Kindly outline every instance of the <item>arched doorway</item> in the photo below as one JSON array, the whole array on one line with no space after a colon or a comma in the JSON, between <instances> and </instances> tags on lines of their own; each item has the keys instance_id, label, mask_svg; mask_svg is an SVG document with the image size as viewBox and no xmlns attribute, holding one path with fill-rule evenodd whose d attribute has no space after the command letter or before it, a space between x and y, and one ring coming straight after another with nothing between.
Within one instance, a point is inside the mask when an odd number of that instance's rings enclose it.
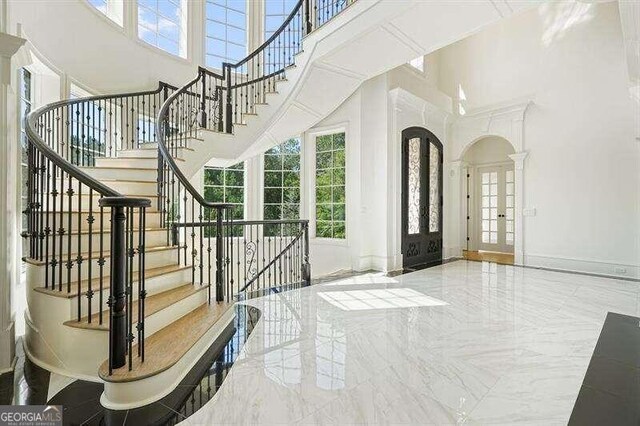
<instances>
[{"instance_id":1,"label":"arched doorway","mask_svg":"<svg viewBox=\"0 0 640 426\"><path fill-rule=\"evenodd\" d=\"M466 246L463 254L466 259L496 261L500 263L513 264L516 229L516 191L514 163L511 157L515 152L512 145L505 139L497 136L486 136L474 142L465 152L462 158L467 167L466 184Z\"/></svg>"},{"instance_id":2,"label":"arched doorway","mask_svg":"<svg viewBox=\"0 0 640 426\"><path fill-rule=\"evenodd\" d=\"M421 127L410 127L402 131L402 193L401 198L402 218L401 247L403 268L409 268L441 263L443 255L442 228L443 181L442 177L443 161L443 146L439 139L431 132Z\"/></svg>"}]
</instances>

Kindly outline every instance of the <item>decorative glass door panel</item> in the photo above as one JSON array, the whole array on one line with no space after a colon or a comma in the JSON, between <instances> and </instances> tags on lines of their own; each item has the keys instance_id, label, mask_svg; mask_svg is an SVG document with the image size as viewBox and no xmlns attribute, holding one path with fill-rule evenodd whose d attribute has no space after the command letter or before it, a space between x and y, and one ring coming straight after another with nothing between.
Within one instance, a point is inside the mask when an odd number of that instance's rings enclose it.
<instances>
[{"instance_id":1,"label":"decorative glass door panel","mask_svg":"<svg viewBox=\"0 0 640 426\"><path fill-rule=\"evenodd\" d=\"M442 257L442 144L433 134L425 129L415 127L403 130L402 137L402 244L403 266L407 267L440 262Z\"/></svg>"}]
</instances>

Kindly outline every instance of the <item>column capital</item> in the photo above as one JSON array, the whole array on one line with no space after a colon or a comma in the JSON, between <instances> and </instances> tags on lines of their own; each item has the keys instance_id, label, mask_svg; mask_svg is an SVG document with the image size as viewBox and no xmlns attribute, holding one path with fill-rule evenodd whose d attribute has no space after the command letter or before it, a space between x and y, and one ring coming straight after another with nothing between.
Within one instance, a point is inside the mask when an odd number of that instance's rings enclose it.
<instances>
[{"instance_id":1,"label":"column capital","mask_svg":"<svg viewBox=\"0 0 640 426\"><path fill-rule=\"evenodd\" d=\"M26 43L26 39L14 36L6 33L0 32L0 84L7 85L11 84L11 59L20 48Z\"/></svg>"},{"instance_id":2,"label":"column capital","mask_svg":"<svg viewBox=\"0 0 640 426\"><path fill-rule=\"evenodd\" d=\"M514 162L514 166L516 170L523 170L524 166L524 162L528 155L528 151L524 151L509 155L509 159L510 157Z\"/></svg>"}]
</instances>

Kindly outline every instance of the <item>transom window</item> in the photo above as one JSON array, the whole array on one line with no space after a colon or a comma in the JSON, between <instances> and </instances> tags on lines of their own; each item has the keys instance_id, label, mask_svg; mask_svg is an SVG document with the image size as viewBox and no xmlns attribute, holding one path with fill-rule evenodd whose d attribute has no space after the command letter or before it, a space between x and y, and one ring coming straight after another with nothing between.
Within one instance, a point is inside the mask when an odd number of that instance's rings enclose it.
<instances>
[{"instance_id":1,"label":"transom window","mask_svg":"<svg viewBox=\"0 0 640 426\"><path fill-rule=\"evenodd\" d=\"M183 13L181 5L181 0L138 0L138 34L139 38L152 45L175 55L185 56L184 54L186 49L183 48L185 37L182 23L183 17Z\"/></svg>"},{"instance_id":2,"label":"transom window","mask_svg":"<svg viewBox=\"0 0 640 426\"><path fill-rule=\"evenodd\" d=\"M247 53L247 0L207 0L206 7L206 65L210 67L221 68L223 62L236 63L245 57Z\"/></svg>"},{"instance_id":3,"label":"transom window","mask_svg":"<svg viewBox=\"0 0 640 426\"><path fill-rule=\"evenodd\" d=\"M346 235L346 217L345 204L346 200L345 181L346 164L345 157L345 132L319 136L316 139L316 236L322 238L329 238L344 239Z\"/></svg>"},{"instance_id":4,"label":"transom window","mask_svg":"<svg viewBox=\"0 0 640 426\"><path fill-rule=\"evenodd\" d=\"M421 72L424 72L424 56L420 56L420 57L415 58L408 62L408 65Z\"/></svg>"},{"instance_id":5,"label":"transom window","mask_svg":"<svg viewBox=\"0 0 640 426\"><path fill-rule=\"evenodd\" d=\"M293 138L271 149L264 154L264 220L298 219L300 214L300 138ZM277 225L266 225L264 233L268 236L280 235L289 233L287 227L283 228Z\"/></svg>"}]
</instances>

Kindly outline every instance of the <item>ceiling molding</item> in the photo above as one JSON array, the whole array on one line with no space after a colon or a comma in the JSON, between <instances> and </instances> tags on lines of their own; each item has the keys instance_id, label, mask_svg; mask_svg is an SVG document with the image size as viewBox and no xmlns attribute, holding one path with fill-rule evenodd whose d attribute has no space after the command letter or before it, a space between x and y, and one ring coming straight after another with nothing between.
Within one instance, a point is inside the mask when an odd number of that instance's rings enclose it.
<instances>
[{"instance_id":1,"label":"ceiling molding","mask_svg":"<svg viewBox=\"0 0 640 426\"><path fill-rule=\"evenodd\" d=\"M381 28L406 46L414 52L416 56L420 56L425 54L425 49L418 43L410 37L392 22L388 22L381 27Z\"/></svg>"},{"instance_id":2,"label":"ceiling molding","mask_svg":"<svg viewBox=\"0 0 640 426\"><path fill-rule=\"evenodd\" d=\"M363 74L357 73L343 68L334 64L322 60L313 64L313 66L326 71L343 76L356 80L363 81L368 78Z\"/></svg>"},{"instance_id":3,"label":"ceiling molding","mask_svg":"<svg viewBox=\"0 0 640 426\"><path fill-rule=\"evenodd\" d=\"M411 109L421 114L422 118L426 120L427 115L447 120L452 114L427 100L412 93L402 88L398 87L389 91L389 98L395 111L404 111L403 107L406 108Z\"/></svg>"}]
</instances>

